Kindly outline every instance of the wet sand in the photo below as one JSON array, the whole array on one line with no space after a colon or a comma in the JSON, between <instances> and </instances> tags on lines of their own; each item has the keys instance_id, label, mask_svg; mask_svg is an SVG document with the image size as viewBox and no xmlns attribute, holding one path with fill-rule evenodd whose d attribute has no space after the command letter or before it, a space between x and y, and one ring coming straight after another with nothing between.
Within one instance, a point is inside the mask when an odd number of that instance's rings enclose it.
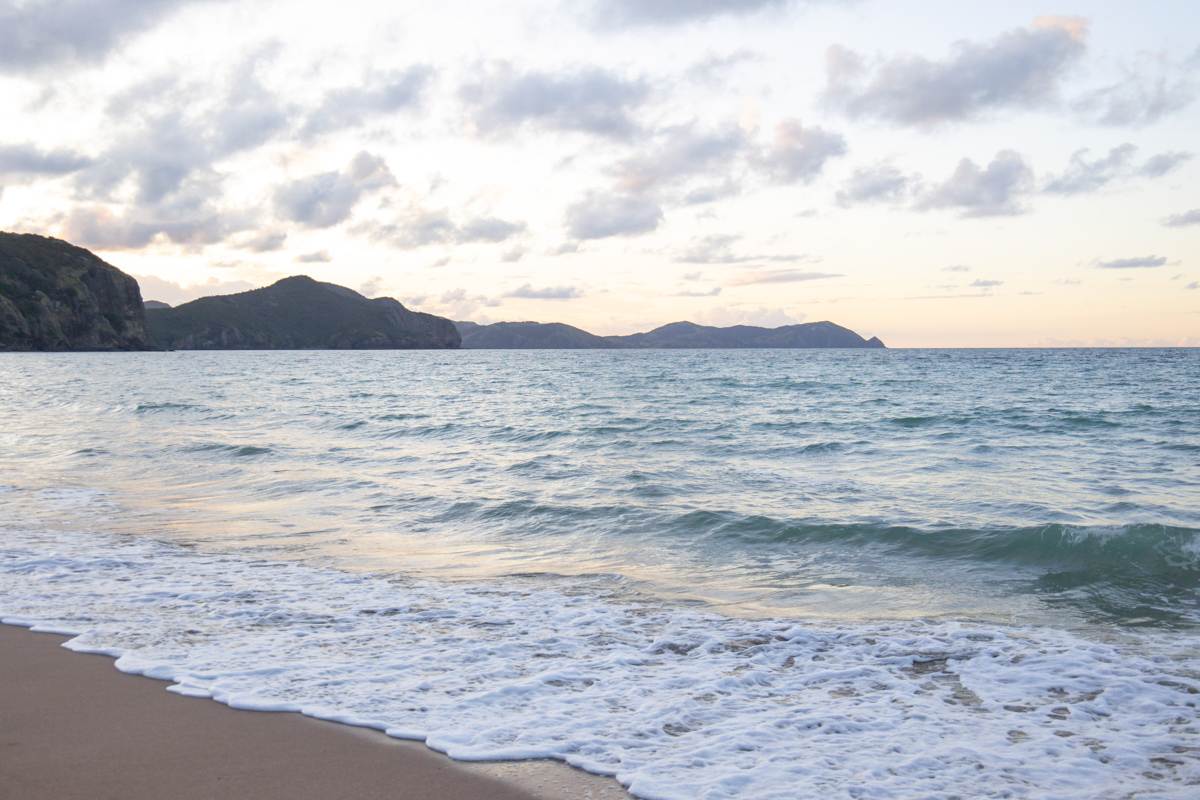
<instances>
[{"instance_id":1,"label":"wet sand","mask_svg":"<svg viewBox=\"0 0 1200 800\"><path fill-rule=\"evenodd\" d=\"M61 647L64 638L0 624L0 800L209 800L220 797L262 800L352 798L363 800L545 800L556 798L607 800L629 797L613 781L588 775L555 762L476 765L456 763L417 743L394 740L380 733L308 718L298 714L239 711L209 700L182 697L166 691L164 682L119 673L108 657L77 654Z\"/></svg>"}]
</instances>

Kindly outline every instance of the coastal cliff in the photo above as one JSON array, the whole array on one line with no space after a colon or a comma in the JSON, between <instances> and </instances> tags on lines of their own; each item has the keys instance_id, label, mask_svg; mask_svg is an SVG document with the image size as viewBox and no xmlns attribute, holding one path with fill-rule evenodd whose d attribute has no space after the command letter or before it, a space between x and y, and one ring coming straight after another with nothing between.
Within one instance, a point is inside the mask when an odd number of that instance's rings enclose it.
<instances>
[{"instance_id":1,"label":"coastal cliff","mask_svg":"<svg viewBox=\"0 0 1200 800\"><path fill-rule=\"evenodd\" d=\"M460 347L461 338L453 323L444 318L410 310L392 298L370 299L349 289L303 276L293 276L259 289L236 294L205 297L175 307L147 308L146 318L152 341L160 347L178 349L452 349Z\"/></svg>"},{"instance_id":2,"label":"coastal cliff","mask_svg":"<svg viewBox=\"0 0 1200 800\"><path fill-rule=\"evenodd\" d=\"M141 350L148 347L142 300L136 280L86 250L60 240L36 235L0 232L0 351Z\"/></svg>"}]
</instances>

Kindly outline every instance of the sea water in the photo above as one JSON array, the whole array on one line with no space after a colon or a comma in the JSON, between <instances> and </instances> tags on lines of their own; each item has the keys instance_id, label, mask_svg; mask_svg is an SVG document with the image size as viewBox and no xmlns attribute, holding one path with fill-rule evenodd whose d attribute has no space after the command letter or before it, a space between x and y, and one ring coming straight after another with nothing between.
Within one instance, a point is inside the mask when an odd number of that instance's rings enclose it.
<instances>
[{"instance_id":1,"label":"sea water","mask_svg":"<svg viewBox=\"0 0 1200 800\"><path fill-rule=\"evenodd\" d=\"M76 635L70 648L118 655L117 668L171 681L170 690L247 708L284 709L381 729L464 759L555 758L619 780L641 798L1193 798L1200 790L1200 350L1036 350L1030 351L611 351L291 352L0 355L0 619Z\"/></svg>"}]
</instances>

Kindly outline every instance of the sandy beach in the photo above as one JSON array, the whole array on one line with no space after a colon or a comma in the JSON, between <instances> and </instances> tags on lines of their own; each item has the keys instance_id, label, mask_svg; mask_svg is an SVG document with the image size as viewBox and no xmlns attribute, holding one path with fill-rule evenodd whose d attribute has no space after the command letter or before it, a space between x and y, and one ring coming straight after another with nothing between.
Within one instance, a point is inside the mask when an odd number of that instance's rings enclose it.
<instances>
[{"instance_id":1,"label":"sandy beach","mask_svg":"<svg viewBox=\"0 0 1200 800\"><path fill-rule=\"evenodd\" d=\"M628 796L613 782L584 774L557 763L458 764L416 743L393 740L379 733L290 714L238 711L211 701L186 698L165 691L165 683L118 672L109 658L76 654L61 647L64 638L0 624L0 800L163 800L210 800L217 797L297 800L340 797L384 800L549 800L554 797L604 800Z\"/></svg>"}]
</instances>

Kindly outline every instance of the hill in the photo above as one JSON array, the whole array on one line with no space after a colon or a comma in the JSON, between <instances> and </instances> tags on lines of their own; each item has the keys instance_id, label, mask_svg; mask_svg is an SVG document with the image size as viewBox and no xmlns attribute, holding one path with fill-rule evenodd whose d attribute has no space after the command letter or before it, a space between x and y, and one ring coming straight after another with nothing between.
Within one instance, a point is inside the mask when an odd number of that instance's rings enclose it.
<instances>
[{"instance_id":1,"label":"hill","mask_svg":"<svg viewBox=\"0 0 1200 800\"><path fill-rule=\"evenodd\" d=\"M229 295L205 297L171 308L146 309L146 319L151 338L160 347L179 349L443 349L460 347L460 335L450 320L410 310L392 298L369 299L349 289L303 276L292 276L260 289Z\"/></svg>"},{"instance_id":2,"label":"hill","mask_svg":"<svg viewBox=\"0 0 1200 800\"><path fill-rule=\"evenodd\" d=\"M35 235L0 232L0 350L39 351L84 350L140 350L148 348L142 301L137 281L88 251L57 239Z\"/></svg>"}]
</instances>

